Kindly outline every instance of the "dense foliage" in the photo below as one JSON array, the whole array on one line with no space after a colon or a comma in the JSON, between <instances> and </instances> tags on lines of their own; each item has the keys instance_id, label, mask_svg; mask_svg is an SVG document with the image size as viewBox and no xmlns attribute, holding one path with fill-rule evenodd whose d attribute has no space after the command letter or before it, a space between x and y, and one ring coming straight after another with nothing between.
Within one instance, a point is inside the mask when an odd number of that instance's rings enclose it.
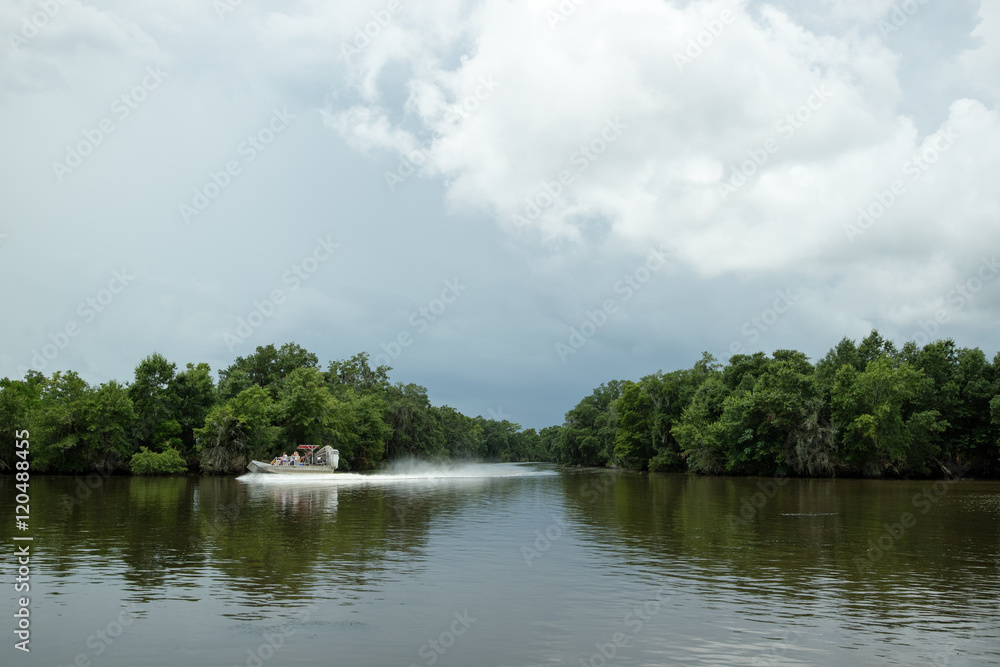
<instances>
[{"instance_id":1,"label":"dense foliage","mask_svg":"<svg viewBox=\"0 0 1000 667\"><path fill-rule=\"evenodd\" d=\"M540 434L510 422L468 417L447 406L431 406L424 386L390 382L386 365L371 369L366 353L330 363L324 372L316 356L291 342L279 348L264 345L220 372L217 387L207 364L188 364L183 371L159 354L152 354L136 365L133 382L125 385L112 381L93 387L73 372L57 372L48 377L31 370L22 380L0 379L0 433L11 435L0 440L0 471L12 471L15 461L14 431L28 429L31 435L32 469L39 472L71 473L114 470L148 474L200 469L207 472L241 472L251 459L268 460L301 444L330 445L339 450L341 469L356 470L377 468L388 460L410 457L437 460L449 458L506 461L536 460L544 456Z\"/></svg>"},{"instance_id":2,"label":"dense foliage","mask_svg":"<svg viewBox=\"0 0 1000 667\"><path fill-rule=\"evenodd\" d=\"M614 381L602 385L566 414L565 424L554 432L542 431L553 443L554 458L563 463L596 466L613 466L652 471L691 471L705 474L891 476L899 477L966 474L984 476L1000 475L1000 353L991 364L980 349L958 348L952 340L936 341L921 348L911 341L899 349L874 331L859 344L845 338L815 365L801 352L780 350L772 354L734 355L724 367L707 353L692 369L651 375L636 382Z\"/></svg>"},{"instance_id":3,"label":"dense foliage","mask_svg":"<svg viewBox=\"0 0 1000 667\"><path fill-rule=\"evenodd\" d=\"M182 371L158 353L141 360L129 385L112 381L93 387L72 371L45 376L31 370L23 380L0 379L0 433L30 428L34 471L70 473L115 470L152 474L185 469L209 472L240 472L251 459L265 460L303 444L331 445L340 451L341 469L374 469L391 460L413 457L430 460L555 461L567 464L715 474L900 477L967 474L981 476L1000 476L1000 353L991 363L980 349L959 348L949 339L919 347L911 341L899 349L874 331L859 344L845 338L814 364L798 351L734 355L724 367L707 353L690 369L650 375L637 381L611 381L598 387L566 414L564 424L537 431L513 423L463 415L451 407L431 405L423 386L390 382L388 366L371 367L365 353L321 367L317 356L294 344L264 346L220 372L217 387L207 364L189 365ZM0 439L0 471L10 471L15 461L14 437Z\"/></svg>"}]
</instances>

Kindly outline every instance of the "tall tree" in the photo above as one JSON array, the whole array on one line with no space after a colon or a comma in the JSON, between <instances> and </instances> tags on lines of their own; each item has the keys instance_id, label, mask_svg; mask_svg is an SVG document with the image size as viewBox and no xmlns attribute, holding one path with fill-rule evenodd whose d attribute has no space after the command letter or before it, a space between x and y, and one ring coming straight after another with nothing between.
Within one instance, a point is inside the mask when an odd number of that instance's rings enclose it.
<instances>
[{"instance_id":1,"label":"tall tree","mask_svg":"<svg viewBox=\"0 0 1000 667\"><path fill-rule=\"evenodd\" d=\"M0 379L0 472L13 469L16 459L15 433L28 430L30 436L31 419L41 400L42 389L46 382L45 377L36 371L30 371L24 380Z\"/></svg>"},{"instance_id":2,"label":"tall tree","mask_svg":"<svg viewBox=\"0 0 1000 667\"><path fill-rule=\"evenodd\" d=\"M302 445L330 446L344 448L350 442L346 439L350 416L350 407L343 402L333 397L323 380L322 373L314 366L294 368L281 383L275 413L281 424L284 441L290 450ZM349 461L353 452L344 451L345 456Z\"/></svg>"},{"instance_id":3,"label":"tall tree","mask_svg":"<svg viewBox=\"0 0 1000 667\"><path fill-rule=\"evenodd\" d=\"M188 363L185 370L175 375L169 386L169 393L173 409L173 417L179 428L178 435L180 446L176 448L188 462L192 464L195 453L195 440L194 431L204 425L207 415L216 402L217 396L209 365L204 363L194 364Z\"/></svg>"},{"instance_id":4,"label":"tall tree","mask_svg":"<svg viewBox=\"0 0 1000 667\"><path fill-rule=\"evenodd\" d=\"M33 435L32 453L34 457L33 468L41 472L82 472L87 470L88 457L83 437L86 432L86 400L93 389L74 371L61 372L57 370L43 386L32 429Z\"/></svg>"},{"instance_id":5,"label":"tall tree","mask_svg":"<svg viewBox=\"0 0 1000 667\"><path fill-rule=\"evenodd\" d=\"M196 450L200 457L201 468L207 472L242 472L251 460L268 460L276 454L281 429L273 424L275 404L269 393L261 387L254 385L242 391L236 397L212 407L206 417L204 426L195 430Z\"/></svg>"},{"instance_id":6,"label":"tall tree","mask_svg":"<svg viewBox=\"0 0 1000 667\"><path fill-rule=\"evenodd\" d=\"M164 422L175 421L175 407L172 400L170 389L174 381L176 365L158 353L153 353L141 361L135 368L133 381L127 389L135 412L134 436L136 443L135 450L143 445L156 451L177 443L171 442L179 428L172 425L164 426Z\"/></svg>"},{"instance_id":7,"label":"tall tree","mask_svg":"<svg viewBox=\"0 0 1000 667\"><path fill-rule=\"evenodd\" d=\"M88 393L83 402L82 418L86 428L82 436L85 454L85 469L102 469L106 470L123 468L129 461L133 452L131 434L133 423L136 419L133 403L126 388L115 381L110 381L99 386L95 391Z\"/></svg>"},{"instance_id":8,"label":"tall tree","mask_svg":"<svg viewBox=\"0 0 1000 667\"><path fill-rule=\"evenodd\" d=\"M440 417L433 412L425 388L419 385L398 383L389 389L386 397L387 411L387 422L393 430L387 445L387 456L391 459L410 457L418 457L434 459L442 458L447 450L445 443Z\"/></svg>"},{"instance_id":9,"label":"tall tree","mask_svg":"<svg viewBox=\"0 0 1000 667\"><path fill-rule=\"evenodd\" d=\"M720 423L730 391L723 379L718 377L709 377L699 388L689 405L685 407L680 420L672 429L672 434L676 438L688 467L691 471L706 474L717 474L725 471L727 466L726 436Z\"/></svg>"},{"instance_id":10,"label":"tall tree","mask_svg":"<svg viewBox=\"0 0 1000 667\"><path fill-rule=\"evenodd\" d=\"M864 372L859 373L852 367L845 366L838 371L833 391L834 415L838 422L843 425L843 461L856 472L871 476L880 475L888 471L898 474L904 472L911 458L914 430L926 435L946 426L936 411L923 412L908 425L904 413L904 405L917 395L925 378L923 372L913 368L908 362L897 363L888 356L882 356L868 363Z\"/></svg>"},{"instance_id":11,"label":"tall tree","mask_svg":"<svg viewBox=\"0 0 1000 667\"><path fill-rule=\"evenodd\" d=\"M348 388L361 393L367 393L371 392L384 393L389 389L390 385L388 374L390 367L385 365L381 365L373 369L370 365L368 352L362 352L355 355L348 360L334 361L330 362L327 374L327 380L336 395L341 388Z\"/></svg>"},{"instance_id":12,"label":"tall tree","mask_svg":"<svg viewBox=\"0 0 1000 667\"><path fill-rule=\"evenodd\" d=\"M654 402L641 384L631 382L626 384L624 391L617 401L618 421L614 449L614 457L623 467L635 470L645 470L656 452L656 435L653 428L654 412Z\"/></svg>"},{"instance_id":13,"label":"tall tree","mask_svg":"<svg viewBox=\"0 0 1000 667\"><path fill-rule=\"evenodd\" d=\"M222 399L232 398L250 386L255 385L268 389L273 398L277 398L280 382L298 368L319 368L318 357L293 342L282 345L278 350L271 344L257 347L254 353L246 357L239 357L225 370L220 371L219 393Z\"/></svg>"}]
</instances>

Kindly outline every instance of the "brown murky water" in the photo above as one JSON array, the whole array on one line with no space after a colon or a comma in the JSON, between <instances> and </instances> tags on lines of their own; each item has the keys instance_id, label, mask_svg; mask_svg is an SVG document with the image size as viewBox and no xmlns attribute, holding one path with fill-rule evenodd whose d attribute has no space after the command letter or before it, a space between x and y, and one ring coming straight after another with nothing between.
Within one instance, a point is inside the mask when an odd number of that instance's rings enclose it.
<instances>
[{"instance_id":1,"label":"brown murky water","mask_svg":"<svg viewBox=\"0 0 1000 667\"><path fill-rule=\"evenodd\" d=\"M959 483L708 478L563 469L542 465L494 464L447 469L422 468L377 475L340 474L311 481L257 475L240 478L97 479L34 477L31 481L31 524L26 534L13 528L14 479L0 477L0 509L9 517L0 533L8 546L15 534L31 536L31 654L13 649L16 562L12 545L3 561L3 665L402 665L840 665L849 664L1000 665L1000 483L963 480Z\"/></svg>"}]
</instances>

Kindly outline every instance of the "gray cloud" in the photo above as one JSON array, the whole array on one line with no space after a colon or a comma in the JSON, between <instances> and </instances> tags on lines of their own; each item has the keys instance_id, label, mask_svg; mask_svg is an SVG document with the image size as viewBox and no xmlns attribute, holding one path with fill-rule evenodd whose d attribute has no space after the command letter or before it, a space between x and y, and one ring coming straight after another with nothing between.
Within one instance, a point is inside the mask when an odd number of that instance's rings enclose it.
<instances>
[{"instance_id":1,"label":"gray cloud","mask_svg":"<svg viewBox=\"0 0 1000 667\"><path fill-rule=\"evenodd\" d=\"M986 281L961 303L954 295L1000 248L998 162L996 3L963 2L948 10L916 0L905 20L892 18L895 4L828 0L822 4L734 2L588 4L554 22L551 2L457 2L389 7L389 3L241 3L219 14L210 3L56 1L57 11L31 34L39 2L7 2L0 11L0 118L4 132L0 169L6 211L0 221L0 275L5 289L0 374L17 378L26 366L78 370L90 380L129 379L137 360L156 350L179 363L207 361L217 370L261 344L294 340L327 360L396 350L393 379L425 384L432 398L473 414L500 413L531 427L551 424L599 382L690 366L705 349L723 360L735 350L801 349L815 358L844 336L861 337L874 325L900 342L928 329L943 310L936 334L992 353L1000 282ZM660 245L671 258L625 300L627 281ZM887 198L896 180L904 186L873 222L852 232L862 211ZM448 280L468 285L453 302L437 304ZM339 244L322 262L314 254L320 238ZM136 277L123 287L109 284L122 269ZM776 292L797 296L778 313ZM279 132L274 110L295 116ZM937 137L950 131L956 139L943 151ZM913 172L913 158L935 159ZM311 256L316 270L296 273Z\"/></svg>"}]
</instances>

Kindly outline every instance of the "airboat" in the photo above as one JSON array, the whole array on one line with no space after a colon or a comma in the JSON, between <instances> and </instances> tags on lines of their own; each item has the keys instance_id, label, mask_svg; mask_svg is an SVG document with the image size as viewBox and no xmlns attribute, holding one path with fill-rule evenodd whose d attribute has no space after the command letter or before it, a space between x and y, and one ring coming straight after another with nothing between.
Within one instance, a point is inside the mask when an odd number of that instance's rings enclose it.
<instances>
[{"instance_id":1,"label":"airboat","mask_svg":"<svg viewBox=\"0 0 1000 667\"><path fill-rule=\"evenodd\" d=\"M285 474L293 475L322 473L327 474L334 472L337 468L339 463L339 451L327 445L321 448L316 445L300 445L297 449L304 450L305 454L295 463L288 461L284 462L276 458L270 463L254 460L249 463L247 467L251 472L260 473Z\"/></svg>"}]
</instances>

